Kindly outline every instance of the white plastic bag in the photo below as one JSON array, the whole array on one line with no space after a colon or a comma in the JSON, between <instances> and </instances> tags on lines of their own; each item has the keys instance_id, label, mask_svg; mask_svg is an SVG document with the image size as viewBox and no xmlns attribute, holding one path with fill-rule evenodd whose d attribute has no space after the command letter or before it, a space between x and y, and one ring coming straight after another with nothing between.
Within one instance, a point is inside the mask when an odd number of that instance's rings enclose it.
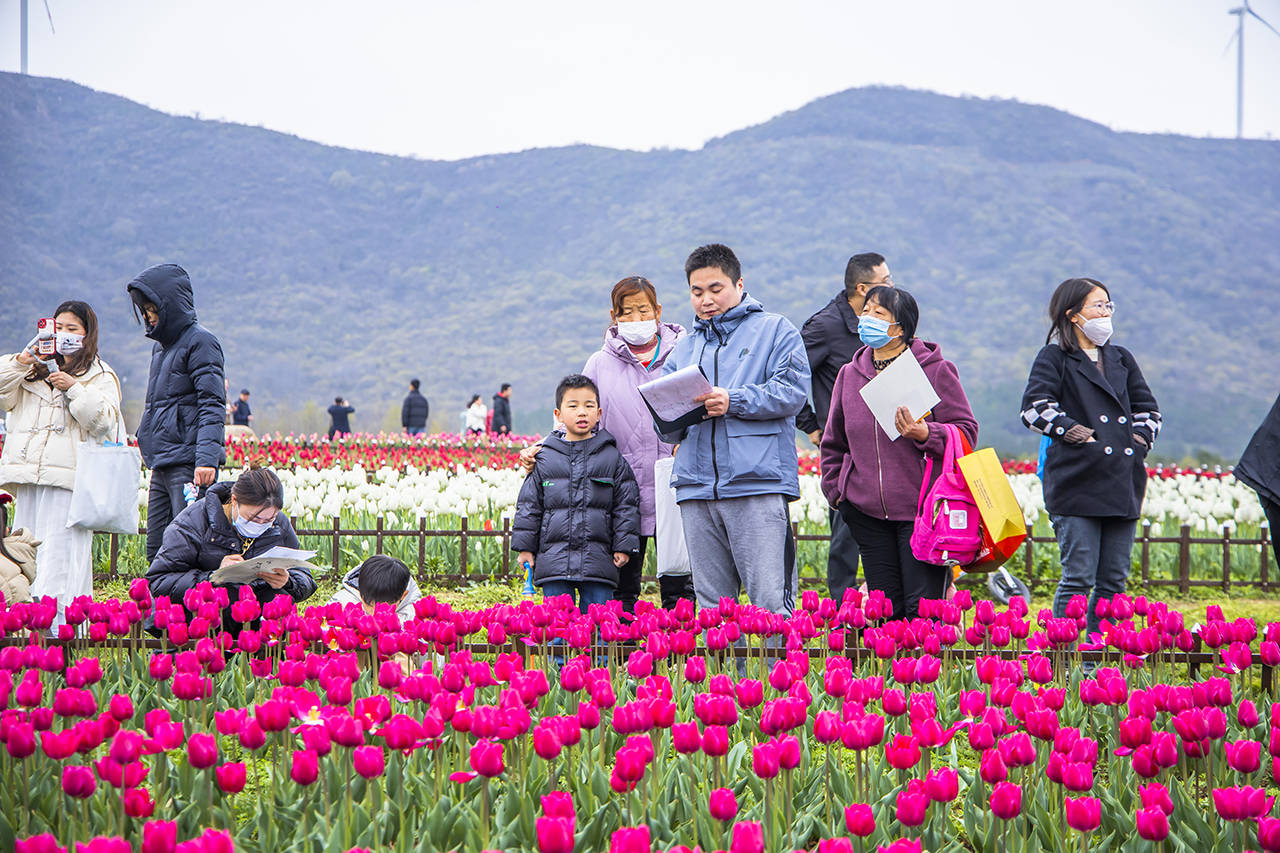
<instances>
[{"instance_id":1,"label":"white plastic bag","mask_svg":"<svg viewBox=\"0 0 1280 853\"><path fill-rule=\"evenodd\" d=\"M78 445L75 482L67 519L67 526L102 532L136 534L139 526L138 484L142 463L140 453L135 447L86 441Z\"/></svg>"},{"instance_id":2,"label":"white plastic bag","mask_svg":"<svg viewBox=\"0 0 1280 853\"><path fill-rule=\"evenodd\" d=\"M669 456L657 459L654 468L656 527L655 533L657 570L658 576L688 575L692 573L691 561L688 554L679 508L676 501L676 491L671 485L674 457Z\"/></svg>"}]
</instances>

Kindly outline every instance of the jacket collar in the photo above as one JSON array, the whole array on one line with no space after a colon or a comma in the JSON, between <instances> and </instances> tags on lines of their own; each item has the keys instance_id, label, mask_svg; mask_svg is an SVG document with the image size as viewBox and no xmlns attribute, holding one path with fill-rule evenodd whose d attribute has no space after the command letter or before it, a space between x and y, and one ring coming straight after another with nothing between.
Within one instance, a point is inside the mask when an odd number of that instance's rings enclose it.
<instances>
[{"instance_id":1,"label":"jacket collar","mask_svg":"<svg viewBox=\"0 0 1280 853\"><path fill-rule=\"evenodd\" d=\"M1081 350L1074 350L1068 353L1074 368L1078 373L1107 394L1119 404L1121 401L1111 382L1111 378L1118 378L1123 366L1118 352L1110 345L1099 346L1099 361L1104 369L1100 371L1093 361Z\"/></svg>"},{"instance_id":2,"label":"jacket collar","mask_svg":"<svg viewBox=\"0 0 1280 853\"><path fill-rule=\"evenodd\" d=\"M654 363L650 365L649 370L657 371L669 355L677 339L685 331L680 325L658 322L659 347ZM629 365L639 363L627 344L619 335L616 324L606 330L602 351Z\"/></svg>"},{"instance_id":3,"label":"jacket collar","mask_svg":"<svg viewBox=\"0 0 1280 853\"><path fill-rule=\"evenodd\" d=\"M855 337L859 337L858 332L859 325L858 317L854 312L843 289L832 300L830 304L835 307L837 313L848 329Z\"/></svg>"},{"instance_id":4,"label":"jacket collar","mask_svg":"<svg viewBox=\"0 0 1280 853\"><path fill-rule=\"evenodd\" d=\"M207 521L211 532L227 540L234 540L237 544L244 539L228 519L224 508L231 499L232 482L223 481L215 484L207 490L204 500ZM283 516L283 509L269 528L253 540L254 544L283 538L279 519Z\"/></svg>"},{"instance_id":5,"label":"jacket collar","mask_svg":"<svg viewBox=\"0 0 1280 853\"><path fill-rule=\"evenodd\" d=\"M750 314L764 311L763 305L748 294L744 292L740 303L722 314L704 320L700 318L695 320L694 328L708 341L730 335L743 321Z\"/></svg>"}]
</instances>

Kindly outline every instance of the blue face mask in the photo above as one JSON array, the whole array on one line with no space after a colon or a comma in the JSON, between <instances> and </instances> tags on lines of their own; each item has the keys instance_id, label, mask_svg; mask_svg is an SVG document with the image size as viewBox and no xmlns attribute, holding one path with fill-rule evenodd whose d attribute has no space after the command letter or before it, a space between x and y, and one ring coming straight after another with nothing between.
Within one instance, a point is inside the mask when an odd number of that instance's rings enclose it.
<instances>
[{"instance_id":1,"label":"blue face mask","mask_svg":"<svg viewBox=\"0 0 1280 853\"><path fill-rule=\"evenodd\" d=\"M862 315L859 319L858 335L863 343L875 349L883 347L899 335L890 335L888 331L892 324L880 318L870 315Z\"/></svg>"}]
</instances>

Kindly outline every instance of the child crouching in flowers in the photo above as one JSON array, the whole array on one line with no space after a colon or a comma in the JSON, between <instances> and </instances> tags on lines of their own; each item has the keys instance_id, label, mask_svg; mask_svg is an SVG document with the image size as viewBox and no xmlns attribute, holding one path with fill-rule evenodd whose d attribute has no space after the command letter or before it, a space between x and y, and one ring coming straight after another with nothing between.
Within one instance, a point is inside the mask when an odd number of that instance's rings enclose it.
<instances>
[{"instance_id":1,"label":"child crouching in flowers","mask_svg":"<svg viewBox=\"0 0 1280 853\"><path fill-rule=\"evenodd\" d=\"M575 373L562 380L556 391L555 418L564 426L546 439L519 493L511 545L522 567L532 565L533 579L546 597L571 595L585 614L589 604L609 601L618 582L618 569L639 546L639 490L633 473L608 431L598 428L601 413L598 390L588 377Z\"/></svg>"},{"instance_id":2,"label":"child crouching in flowers","mask_svg":"<svg viewBox=\"0 0 1280 853\"><path fill-rule=\"evenodd\" d=\"M358 603L362 605L366 613L372 614L378 604L386 603L392 605L401 623L405 623L415 618L415 604L422 596L419 588L412 578L410 570L403 561L386 555L374 555L346 574L339 589L332 598L332 603L343 605Z\"/></svg>"}]
</instances>

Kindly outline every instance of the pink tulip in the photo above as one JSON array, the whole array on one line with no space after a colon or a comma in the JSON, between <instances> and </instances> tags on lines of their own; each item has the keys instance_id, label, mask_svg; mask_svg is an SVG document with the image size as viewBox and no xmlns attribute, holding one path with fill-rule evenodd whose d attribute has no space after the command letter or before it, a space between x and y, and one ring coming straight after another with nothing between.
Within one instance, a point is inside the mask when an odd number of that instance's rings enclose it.
<instances>
[{"instance_id":1,"label":"pink tulip","mask_svg":"<svg viewBox=\"0 0 1280 853\"><path fill-rule=\"evenodd\" d=\"M355 771L365 779L372 779L382 775L385 769L385 757L383 751L379 746L367 745L354 748L352 755L352 759Z\"/></svg>"},{"instance_id":2,"label":"pink tulip","mask_svg":"<svg viewBox=\"0 0 1280 853\"><path fill-rule=\"evenodd\" d=\"M754 774L763 779L771 779L777 776L779 772L779 752L778 745L773 741L765 741L754 746L752 754L752 765Z\"/></svg>"},{"instance_id":3,"label":"pink tulip","mask_svg":"<svg viewBox=\"0 0 1280 853\"><path fill-rule=\"evenodd\" d=\"M621 828L614 831L611 836L610 841L609 853L652 853L650 830L646 825L634 828Z\"/></svg>"},{"instance_id":4,"label":"pink tulip","mask_svg":"<svg viewBox=\"0 0 1280 853\"><path fill-rule=\"evenodd\" d=\"M294 750L292 758L292 762L290 775L294 782L304 786L308 786L314 783L318 777L318 768L319 756L312 750Z\"/></svg>"},{"instance_id":5,"label":"pink tulip","mask_svg":"<svg viewBox=\"0 0 1280 853\"><path fill-rule=\"evenodd\" d=\"M573 820L561 817L544 817L536 818L535 824L536 840L540 853L573 853L575 840Z\"/></svg>"},{"instance_id":6,"label":"pink tulip","mask_svg":"<svg viewBox=\"0 0 1280 853\"><path fill-rule=\"evenodd\" d=\"M937 802L950 802L958 796L958 773L955 769L947 768L940 768L930 772L927 776L925 781L926 791L930 800Z\"/></svg>"},{"instance_id":7,"label":"pink tulip","mask_svg":"<svg viewBox=\"0 0 1280 853\"><path fill-rule=\"evenodd\" d=\"M67 848L58 845L56 837L48 832L23 839L18 839L15 843L14 853L67 853Z\"/></svg>"},{"instance_id":8,"label":"pink tulip","mask_svg":"<svg viewBox=\"0 0 1280 853\"><path fill-rule=\"evenodd\" d=\"M503 748L502 744L482 739L472 746L470 753L470 765L474 771L483 776L490 778L502 774L505 768L503 761Z\"/></svg>"},{"instance_id":9,"label":"pink tulip","mask_svg":"<svg viewBox=\"0 0 1280 853\"><path fill-rule=\"evenodd\" d=\"M1066 822L1071 828L1081 832L1088 833L1094 831L1100 826L1101 816L1101 803L1098 798L1090 797L1069 798L1065 798L1065 808Z\"/></svg>"},{"instance_id":10,"label":"pink tulip","mask_svg":"<svg viewBox=\"0 0 1280 853\"><path fill-rule=\"evenodd\" d=\"M218 746L215 736L205 733L194 733L189 739L187 745L187 752L190 765L198 769L203 769L216 765L218 758Z\"/></svg>"},{"instance_id":11,"label":"pink tulip","mask_svg":"<svg viewBox=\"0 0 1280 853\"><path fill-rule=\"evenodd\" d=\"M899 792L896 798L896 815L898 822L905 826L915 827L923 823L926 817L930 799L919 780L911 780L914 785L909 784L907 789Z\"/></svg>"},{"instance_id":12,"label":"pink tulip","mask_svg":"<svg viewBox=\"0 0 1280 853\"><path fill-rule=\"evenodd\" d=\"M1158 808L1151 808L1147 809L1140 809L1136 814L1136 826L1139 836L1146 840L1154 842L1162 842L1169 834L1169 826L1167 814Z\"/></svg>"},{"instance_id":13,"label":"pink tulip","mask_svg":"<svg viewBox=\"0 0 1280 853\"><path fill-rule=\"evenodd\" d=\"M738 804L733 791L727 788L716 788L709 794L709 811L712 817L721 822L731 821L738 814Z\"/></svg>"},{"instance_id":14,"label":"pink tulip","mask_svg":"<svg viewBox=\"0 0 1280 853\"><path fill-rule=\"evenodd\" d=\"M994 815L1003 820L1010 820L1018 816L1022 809L1022 790L1020 786L1010 782L1003 781L994 785L990 797L990 805Z\"/></svg>"},{"instance_id":15,"label":"pink tulip","mask_svg":"<svg viewBox=\"0 0 1280 853\"><path fill-rule=\"evenodd\" d=\"M896 735L891 742L884 745L884 751L887 762L896 769L904 770L915 766L921 758L920 748L915 738L908 735Z\"/></svg>"},{"instance_id":16,"label":"pink tulip","mask_svg":"<svg viewBox=\"0 0 1280 853\"><path fill-rule=\"evenodd\" d=\"M68 765L63 767L61 783L63 791L69 796L79 799L85 799L93 795L97 786L93 771L88 767L81 765Z\"/></svg>"},{"instance_id":17,"label":"pink tulip","mask_svg":"<svg viewBox=\"0 0 1280 853\"><path fill-rule=\"evenodd\" d=\"M124 792L120 797L124 812L131 818L146 818L151 816L155 809L155 804L146 788L134 788Z\"/></svg>"},{"instance_id":18,"label":"pink tulip","mask_svg":"<svg viewBox=\"0 0 1280 853\"><path fill-rule=\"evenodd\" d=\"M876 824L872 808L869 804L855 803L844 809L846 828L850 834L860 837L867 837L875 831Z\"/></svg>"},{"instance_id":19,"label":"pink tulip","mask_svg":"<svg viewBox=\"0 0 1280 853\"><path fill-rule=\"evenodd\" d=\"M219 789L225 793L233 795L239 793L244 789L247 780L245 764L237 762L238 763L226 763L215 768L215 777Z\"/></svg>"},{"instance_id":20,"label":"pink tulip","mask_svg":"<svg viewBox=\"0 0 1280 853\"><path fill-rule=\"evenodd\" d=\"M1257 839L1260 848L1267 853L1280 853L1280 818L1263 817L1258 820Z\"/></svg>"},{"instance_id":21,"label":"pink tulip","mask_svg":"<svg viewBox=\"0 0 1280 853\"><path fill-rule=\"evenodd\" d=\"M1261 755L1262 743L1248 739L1231 742L1225 742L1224 747L1228 765L1240 773L1250 774L1259 770L1261 765Z\"/></svg>"},{"instance_id":22,"label":"pink tulip","mask_svg":"<svg viewBox=\"0 0 1280 853\"><path fill-rule=\"evenodd\" d=\"M1167 815L1171 815L1173 811L1173 804L1167 787L1159 783L1152 783L1139 788L1143 809L1159 809Z\"/></svg>"},{"instance_id":23,"label":"pink tulip","mask_svg":"<svg viewBox=\"0 0 1280 853\"><path fill-rule=\"evenodd\" d=\"M729 853L763 853L764 849L763 831L762 826L759 822L743 821L733 825Z\"/></svg>"}]
</instances>

